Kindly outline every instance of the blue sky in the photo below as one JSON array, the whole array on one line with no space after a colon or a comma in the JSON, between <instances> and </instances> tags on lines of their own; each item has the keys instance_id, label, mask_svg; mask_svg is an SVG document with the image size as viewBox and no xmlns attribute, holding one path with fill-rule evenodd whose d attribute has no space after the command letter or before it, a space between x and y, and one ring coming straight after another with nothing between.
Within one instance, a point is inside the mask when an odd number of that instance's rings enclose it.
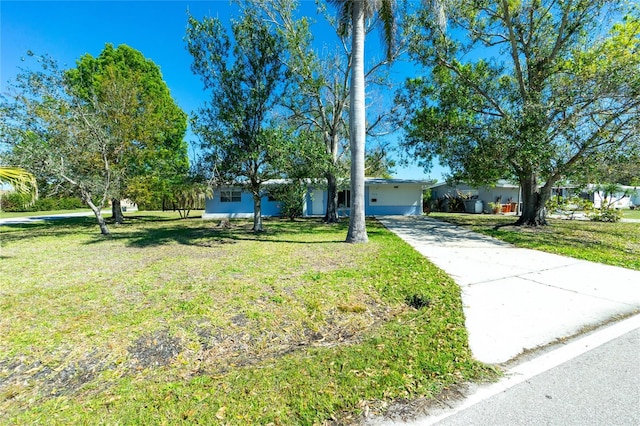
<instances>
[{"instance_id":1,"label":"blue sky","mask_svg":"<svg viewBox=\"0 0 640 426\"><path fill-rule=\"evenodd\" d=\"M29 49L37 54L48 54L64 68L74 67L77 59L86 53L98 56L107 42L116 45L125 44L140 51L159 66L172 95L180 107L189 114L203 104L208 95L202 88L201 82L190 70L191 58L185 48L184 38L188 10L197 19L210 15L228 21L238 8L227 0L217 1L39 1L11 1L1 0L0 5L0 91L5 92L8 80L13 78L26 63L21 60ZM397 169L396 178L423 179L430 177L441 180L443 168L436 166L426 175L419 166L411 166ZM302 0L304 15L311 16L319 23L324 20L316 14L314 1ZM327 36L331 30L317 25L313 30ZM377 45L377 40L371 40L368 46ZM189 133L187 139L193 141L196 137ZM408 72L406 63L401 74Z\"/></svg>"}]
</instances>

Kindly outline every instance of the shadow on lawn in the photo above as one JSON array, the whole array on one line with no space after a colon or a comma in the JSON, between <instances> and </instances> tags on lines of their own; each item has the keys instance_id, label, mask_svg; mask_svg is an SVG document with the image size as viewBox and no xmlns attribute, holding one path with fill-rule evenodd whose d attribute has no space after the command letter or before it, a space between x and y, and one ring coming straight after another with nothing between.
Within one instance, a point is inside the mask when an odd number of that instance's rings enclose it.
<instances>
[{"instance_id":1,"label":"shadow on lawn","mask_svg":"<svg viewBox=\"0 0 640 426\"><path fill-rule=\"evenodd\" d=\"M83 243L89 245L103 243L107 241L120 240L127 246L140 248L159 246L175 243L186 245L211 247L215 245L248 241L271 243L313 244L344 243L342 238L323 239L314 237L326 234L328 230L332 232L344 232L345 238L349 221L343 221L337 224L326 224L316 218L306 218L293 221L274 218L264 218L265 231L258 233L251 231L252 221L232 221L232 228L225 228L213 221L203 221L199 218L181 219L177 217L171 217L151 215L125 216L125 224L117 225L107 218L107 223L112 233L106 236L101 235L94 216L68 218L20 224L3 225L5 229L1 233L3 242L7 242L44 237L62 237L81 234L92 237ZM368 236L374 236L383 232L380 226L370 221L368 225Z\"/></svg>"},{"instance_id":2,"label":"shadow on lawn","mask_svg":"<svg viewBox=\"0 0 640 426\"><path fill-rule=\"evenodd\" d=\"M82 216L78 217L71 217L39 220L35 222L3 224L0 233L2 241L6 243L14 241L46 237L63 237L71 235L81 235L95 236L95 242L105 241L113 236L114 234L106 236L101 235L99 226L94 216ZM178 219L155 216L147 216L139 217L134 216L126 217L125 225L117 225L110 219L106 219L107 225L111 231L117 230L120 226L124 227L130 224L145 222L173 221Z\"/></svg>"},{"instance_id":3,"label":"shadow on lawn","mask_svg":"<svg viewBox=\"0 0 640 426\"><path fill-rule=\"evenodd\" d=\"M52 220L45 220L27 223L3 224L0 235L3 242L8 242L33 238L57 236L76 235L79 233L90 233L94 230L99 236L100 232L97 222L94 217L75 217Z\"/></svg>"},{"instance_id":4,"label":"shadow on lawn","mask_svg":"<svg viewBox=\"0 0 640 426\"><path fill-rule=\"evenodd\" d=\"M185 245L210 247L222 244L236 243L242 241L249 241L269 243L318 244L341 243L345 240L329 239L312 239L312 235L325 233L329 226L316 220L306 220L288 221L276 219L264 219L265 232L254 233L251 229L252 222L234 222L230 228L221 227L214 222L203 221L197 222L198 218L194 218L185 220L177 218L156 218L145 216L120 226L109 238L123 241L127 246L136 248L155 247L175 243ZM96 238L84 244L97 244L107 240L103 238ZM136 226L143 222L149 222L149 226ZM297 235L301 237L297 239L291 237Z\"/></svg>"}]
</instances>

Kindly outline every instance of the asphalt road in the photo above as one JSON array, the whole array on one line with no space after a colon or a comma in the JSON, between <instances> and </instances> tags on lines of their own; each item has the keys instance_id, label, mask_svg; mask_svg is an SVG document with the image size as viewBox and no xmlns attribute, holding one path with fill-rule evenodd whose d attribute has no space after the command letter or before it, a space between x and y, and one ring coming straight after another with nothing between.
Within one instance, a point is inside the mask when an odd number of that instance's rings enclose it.
<instances>
[{"instance_id":1,"label":"asphalt road","mask_svg":"<svg viewBox=\"0 0 640 426\"><path fill-rule=\"evenodd\" d=\"M636 329L543 373L529 379L507 390L435 423L442 426L465 425L581 425L626 425L635 426L640 425L640 329Z\"/></svg>"}]
</instances>

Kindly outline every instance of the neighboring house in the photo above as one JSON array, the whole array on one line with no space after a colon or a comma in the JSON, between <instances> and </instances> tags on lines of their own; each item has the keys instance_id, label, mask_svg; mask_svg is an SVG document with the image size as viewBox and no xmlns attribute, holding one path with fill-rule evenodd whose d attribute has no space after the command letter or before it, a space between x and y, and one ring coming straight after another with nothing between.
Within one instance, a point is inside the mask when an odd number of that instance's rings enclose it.
<instances>
[{"instance_id":1,"label":"neighboring house","mask_svg":"<svg viewBox=\"0 0 640 426\"><path fill-rule=\"evenodd\" d=\"M422 193L428 182L416 180L366 178L365 183L365 214L369 216L382 215L422 215ZM206 200L205 212L202 217L206 219L229 218L248 218L253 217L253 200L252 195L241 187L218 187L214 192L213 197ZM303 216L325 216L327 203L327 193L325 189L310 184L303 200ZM262 199L261 208L263 217L280 216L280 203L268 195L268 181L265 185L265 194ZM350 190L346 189L338 192L338 215L343 216L349 216L351 204Z\"/></svg>"},{"instance_id":2,"label":"neighboring house","mask_svg":"<svg viewBox=\"0 0 640 426\"><path fill-rule=\"evenodd\" d=\"M472 199L482 201L482 209L485 213L490 211L489 202L498 202L502 204L513 203L520 203L520 190L519 186L500 179L495 186L476 187L463 183L459 183L453 186L443 182L430 186L431 194L431 198L434 200L442 199L448 197L456 197L459 193Z\"/></svg>"},{"instance_id":3,"label":"neighboring house","mask_svg":"<svg viewBox=\"0 0 640 426\"><path fill-rule=\"evenodd\" d=\"M138 207L136 203L129 199L122 199L121 202L121 208L123 212L127 212L138 211Z\"/></svg>"},{"instance_id":4,"label":"neighboring house","mask_svg":"<svg viewBox=\"0 0 640 426\"><path fill-rule=\"evenodd\" d=\"M638 208L640 205L640 188L637 188L635 194L630 197L631 201L631 202L635 208Z\"/></svg>"},{"instance_id":5,"label":"neighboring house","mask_svg":"<svg viewBox=\"0 0 640 426\"><path fill-rule=\"evenodd\" d=\"M484 212L489 212L488 202L499 202L503 204L514 203L521 206L520 186L500 179L495 186L487 187L475 187L461 182L453 186L443 182L430 186L432 200L442 199L446 197L455 197L459 194L482 201ZM553 187L552 192L552 197L566 198L574 195L578 195L593 202L595 208L600 208L602 201L613 202L613 208L628 208L632 205L636 206L640 205L640 188L627 186L621 186L622 191L632 192L630 196L625 196L622 192L611 195L605 198L605 194L598 190L598 185L591 184L581 191L578 187L568 185Z\"/></svg>"},{"instance_id":6,"label":"neighboring house","mask_svg":"<svg viewBox=\"0 0 640 426\"><path fill-rule=\"evenodd\" d=\"M619 209L628 208L633 205L634 206L640 205L640 188L629 186L622 186L618 187L623 191L610 194L605 194L603 191L599 190L597 185L588 185L587 190L591 200L594 204L594 208L600 208L603 204L607 205L611 203L611 207Z\"/></svg>"}]
</instances>

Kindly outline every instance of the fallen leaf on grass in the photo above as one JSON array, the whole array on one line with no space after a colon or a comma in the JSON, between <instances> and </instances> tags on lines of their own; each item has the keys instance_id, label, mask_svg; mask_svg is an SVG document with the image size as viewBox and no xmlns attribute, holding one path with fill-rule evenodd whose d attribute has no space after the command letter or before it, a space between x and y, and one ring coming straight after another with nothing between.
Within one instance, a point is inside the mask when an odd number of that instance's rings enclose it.
<instances>
[{"instance_id":1,"label":"fallen leaf on grass","mask_svg":"<svg viewBox=\"0 0 640 426\"><path fill-rule=\"evenodd\" d=\"M215 415L216 418L220 420L222 420L225 418L226 406L223 406L219 408Z\"/></svg>"}]
</instances>

